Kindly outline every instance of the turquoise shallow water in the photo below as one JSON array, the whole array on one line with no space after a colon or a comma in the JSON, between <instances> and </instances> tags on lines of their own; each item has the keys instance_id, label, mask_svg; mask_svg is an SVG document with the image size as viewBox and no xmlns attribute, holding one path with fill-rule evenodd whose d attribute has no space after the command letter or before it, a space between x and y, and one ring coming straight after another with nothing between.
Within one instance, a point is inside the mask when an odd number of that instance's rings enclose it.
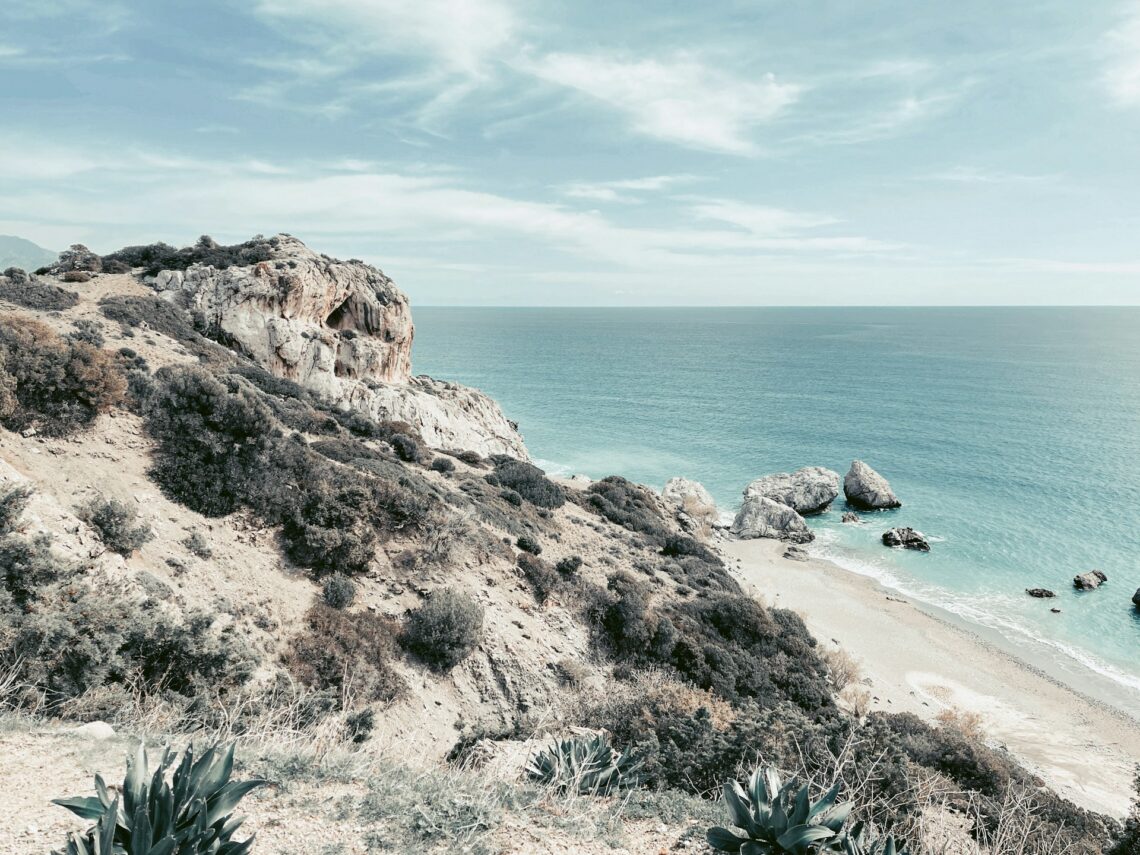
<instances>
[{"instance_id":1,"label":"turquoise shallow water","mask_svg":"<svg viewBox=\"0 0 1140 855\"><path fill-rule=\"evenodd\" d=\"M550 472L621 475L659 488L674 474L701 480L726 510L736 510L744 484L761 474L820 464L844 473L853 457L863 458L889 478L905 507L872 516L870 526L840 526L841 499L828 514L809 520L818 537L814 551L955 615L1052 675L1140 717L1140 614L1129 601L1140 584L1140 309L871 309L526 309L417 307L416 371L483 388L518 422L533 456ZM908 524L929 535L934 549L927 555L886 550L877 543L882 530ZM1070 588L1073 574L1095 567L1110 577L1099 591L1079 594ZM1059 592L1055 600L1033 600L1022 592L1038 585Z\"/></svg>"}]
</instances>

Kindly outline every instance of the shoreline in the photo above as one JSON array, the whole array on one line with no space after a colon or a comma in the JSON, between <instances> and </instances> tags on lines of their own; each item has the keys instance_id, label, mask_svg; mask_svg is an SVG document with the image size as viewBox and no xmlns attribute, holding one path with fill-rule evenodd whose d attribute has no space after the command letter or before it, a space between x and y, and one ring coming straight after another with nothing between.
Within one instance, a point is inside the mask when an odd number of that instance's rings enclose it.
<instances>
[{"instance_id":1,"label":"shoreline","mask_svg":"<svg viewBox=\"0 0 1140 855\"><path fill-rule=\"evenodd\" d=\"M834 643L859 660L873 698L869 709L893 712L912 712L930 721L942 710L953 708L981 716L989 744L1007 749L1025 768L1047 781L1054 790L1081 806L1122 818L1129 810L1136 764L1140 761L1140 722L1106 701L1089 696L1030 663L946 613L890 589L877 580L813 555L807 562L783 559L784 542L773 540L739 540L721 537L715 541L744 587L769 604L798 612L822 646Z\"/></svg>"}]
</instances>

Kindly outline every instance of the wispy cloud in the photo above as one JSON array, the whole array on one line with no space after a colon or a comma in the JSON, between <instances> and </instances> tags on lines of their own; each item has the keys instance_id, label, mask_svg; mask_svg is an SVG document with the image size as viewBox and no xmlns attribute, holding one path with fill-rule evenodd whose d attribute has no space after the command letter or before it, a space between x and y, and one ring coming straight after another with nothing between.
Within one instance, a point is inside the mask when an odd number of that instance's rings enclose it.
<instances>
[{"instance_id":1,"label":"wispy cloud","mask_svg":"<svg viewBox=\"0 0 1140 855\"><path fill-rule=\"evenodd\" d=\"M1047 173L1031 174L982 169L970 166L961 165L920 176L921 180L953 183L987 185L1014 184L1041 184L1059 180L1060 175Z\"/></svg>"},{"instance_id":2,"label":"wispy cloud","mask_svg":"<svg viewBox=\"0 0 1140 855\"><path fill-rule=\"evenodd\" d=\"M463 256L459 247L494 245L505 238L525 242L546 258L571 257L579 262L645 270L714 269L729 259L762 259L791 255L814 259L891 251L893 245L858 236L805 233L838 222L836 217L747 205L729 200L694 199L676 224L649 228L544 200L512 197L476 188L462 174L390 172L379 164L311 161L292 163L200 159L175 153L131 148L97 150L85 145L82 153L45 149L26 140L0 142L0 162L13 177L33 163L67 184L6 180L0 193L0 209L34 211L43 228L74 222L77 234L88 236L91 223L99 223L101 233L119 235L123 241L155 238L146 213L176 195L180 204L170 211L168 227L195 234L207 227L221 236L237 238L252 232L285 230L304 235L376 241L435 248L428 254L453 253L452 264L479 264L480 258ZM667 186L672 176L656 176L627 182L645 189Z\"/></svg>"},{"instance_id":3,"label":"wispy cloud","mask_svg":"<svg viewBox=\"0 0 1140 855\"><path fill-rule=\"evenodd\" d=\"M825 145L842 145L859 144L895 137L911 131L922 124L946 113L959 102L970 83L962 86L921 95L908 95L893 102L883 108L873 109L852 121L845 117L835 121L831 127L826 127L803 134L791 141Z\"/></svg>"},{"instance_id":4,"label":"wispy cloud","mask_svg":"<svg viewBox=\"0 0 1140 855\"><path fill-rule=\"evenodd\" d=\"M643 194L658 192L677 185L697 180L696 176L684 174L678 175L663 175L640 178L598 182L572 182L561 187L562 194L571 198L584 199L605 202L635 203L642 201Z\"/></svg>"},{"instance_id":5,"label":"wispy cloud","mask_svg":"<svg viewBox=\"0 0 1140 855\"><path fill-rule=\"evenodd\" d=\"M414 4L402 0L259 0L254 8L263 17L293 25L300 24L334 36L341 56L353 53L372 55L430 55L434 62L448 69L466 74L480 74L514 34L519 23L512 6L504 0L418 0Z\"/></svg>"},{"instance_id":6,"label":"wispy cloud","mask_svg":"<svg viewBox=\"0 0 1140 855\"><path fill-rule=\"evenodd\" d=\"M1133 1L1124 6L1119 24L1107 33L1108 61L1103 77L1104 84L1112 100L1123 106L1134 106L1140 103L1140 2Z\"/></svg>"},{"instance_id":7,"label":"wispy cloud","mask_svg":"<svg viewBox=\"0 0 1140 855\"><path fill-rule=\"evenodd\" d=\"M757 126L773 120L799 97L801 86L780 81L770 73L751 79L730 74L689 55L677 55L667 60L635 58L602 54L552 53L524 63L522 67L539 78L584 94L625 115L635 130L642 134L703 150L742 155L754 154L758 149L751 132Z\"/></svg>"}]
</instances>

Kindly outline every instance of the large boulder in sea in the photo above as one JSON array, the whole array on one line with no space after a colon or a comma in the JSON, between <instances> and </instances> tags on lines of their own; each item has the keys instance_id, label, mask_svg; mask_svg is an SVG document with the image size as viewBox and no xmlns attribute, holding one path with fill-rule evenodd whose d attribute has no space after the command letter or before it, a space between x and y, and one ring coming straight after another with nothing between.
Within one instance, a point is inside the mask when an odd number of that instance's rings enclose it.
<instances>
[{"instance_id":1,"label":"large boulder in sea","mask_svg":"<svg viewBox=\"0 0 1140 855\"><path fill-rule=\"evenodd\" d=\"M745 489L744 496L762 496L790 507L802 515L818 514L826 510L839 494L839 474L833 471L822 467L805 467L790 473L776 473L753 480Z\"/></svg>"},{"instance_id":2,"label":"large boulder in sea","mask_svg":"<svg viewBox=\"0 0 1140 855\"><path fill-rule=\"evenodd\" d=\"M690 533L706 533L718 521L719 516L715 501L707 489L701 483L682 477L673 477L667 482L662 492L662 499L666 506L673 514L683 529Z\"/></svg>"},{"instance_id":3,"label":"large boulder in sea","mask_svg":"<svg viewBox=\"0 0 1140 855\"><path fill-rule=\"evenodd\" d=\"M1132 597L1132 603L1137 607L1135 608L1140 609L1140 589L1139 587Z\"/></svg>"},{"instance_id":4,"label":"large boulder in sea","mask_svg":"<svg viewBox=\"0 0 1140 855\"><path fill-rule=\"evenodd\" d=\"M1103 572L1099 570L1092 570L1075 576L1073 582L1074 588L1081 590L1092 590L1098 587L1103 583L1107 581L1107 575Z\"/></svg>"},{"instance_id":5,"label":"large boulder in sea","mask_svg":"<svg viewBox=\"0 0 1140 855\"><path fill-rule=\"evenodd\" d=\"M844 479L843 488L847 502L857 508L865 510L887 509L900 507L901 503L893 492L887 480L867 464L860 460L854 460Z\"/></svg>"},{"instance_id":6,"label":"large boulder in sea","mask_svg":"<svg viewBox=\"0 0 1140 855\"><path fill-rule=\"evenodd\" d=\"M891 547L898 547L923 551L930 551L929 543L923 534L910 527L892 528L882 535L882 544Z\"/></svg>"},{"instance_id":7,"label":"large boulder in sea","mask_svg":"<svg viewBox=\"0 0 1140 855\"><path fill-rule=\"evenodd\" d=\"M411 373L411 353L414 330L408 299L382 271L360 261L340 261L315 252L293 236L283 234L258 241L260 261L221 268L197 262L184 270L162 270L149 280L162 297L180 303L201 314L206 325L274 375L296 382L341 410L356 411L376 421L405 421L415 427L428 445L437 448L472 450L484 455L505 454L526 460L528 456L521 436L492 399L477 390Z\"/></svg>"},{"instance_id":8,"label":"large boulder in sea","mask_svg":"<svg viewBox=\"0 0 1140 855\"><path fill-rule=\"evenodd\" d=\"M760 538L772 538L797 543L805 543L815 539L802 516L790 507L763 496L746 496L730 530L741 538L749 539Z\"/></svg>"}]
</instances>

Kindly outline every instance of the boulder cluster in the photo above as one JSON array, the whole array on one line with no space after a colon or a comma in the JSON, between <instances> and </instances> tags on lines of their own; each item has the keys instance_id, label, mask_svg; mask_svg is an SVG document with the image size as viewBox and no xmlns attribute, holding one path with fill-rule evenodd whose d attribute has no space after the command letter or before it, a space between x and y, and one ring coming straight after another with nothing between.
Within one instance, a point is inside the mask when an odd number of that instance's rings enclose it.
<instances>
[{"instance_id":1,"label":"boulder cluster","mask_svg":"<svg viewBox=\"0 0 1140 855\"><path fill-rule=\"evenodd\" d=\"M765 475L750 482L744 490L742 504L731 527L732 532L742 538L774 538L796 543L810 542L814 537L804 517L825 513L840 494L840 477L835 471L814 465L791 472ZM879 510L901 507L900 503L886 479L861 460L855 460L841 483L847 505L860 510ZM898 545L929 550L929 546L919 533L905 529L917 536L900 539ZM857 513L849 511L843 514L843 523L860 523ZM889 531L884 537L884 543L888 542Z\"/></svg>"}]
</instances>

